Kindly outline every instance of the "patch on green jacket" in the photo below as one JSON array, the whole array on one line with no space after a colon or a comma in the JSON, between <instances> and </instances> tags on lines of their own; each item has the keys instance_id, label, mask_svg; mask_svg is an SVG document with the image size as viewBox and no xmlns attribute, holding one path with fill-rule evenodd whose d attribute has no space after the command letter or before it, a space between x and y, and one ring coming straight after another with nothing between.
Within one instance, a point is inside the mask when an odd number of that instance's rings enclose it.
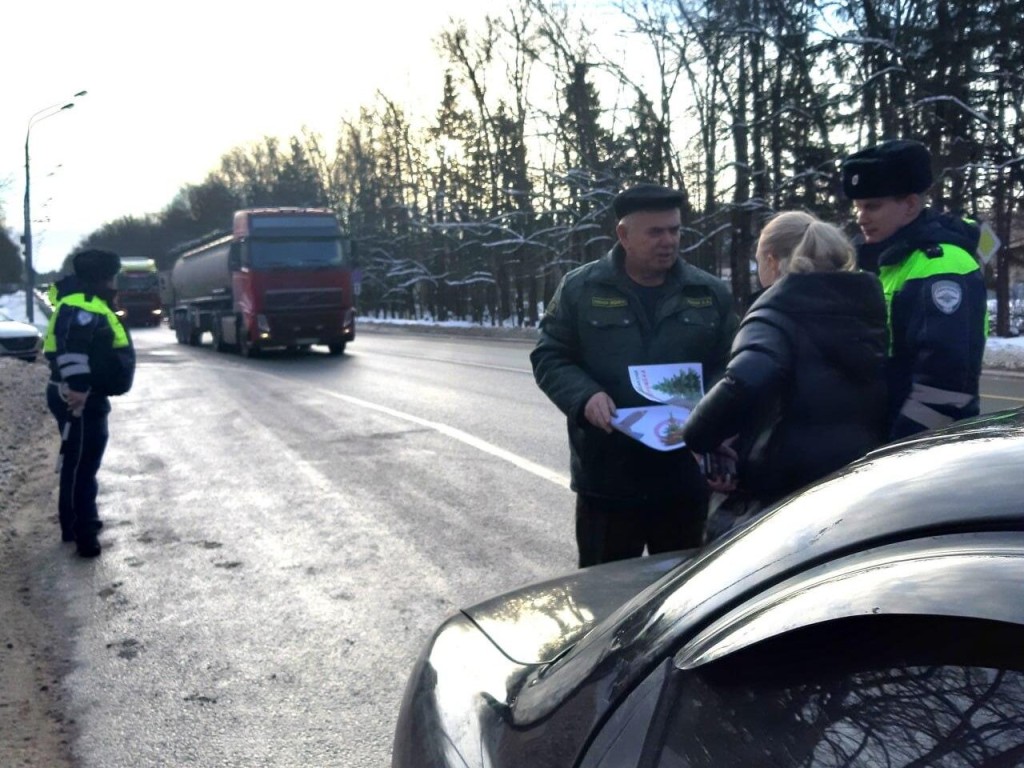
<instances>
[{"instance_id":1,"label":"patch on green jacket","mask_svg":"<svg viewBox=\"0 0 1024 768\"><path fill-rule=\"evenodd\" d=\"M626 299L619 297L592 297L591 302L591 306L596 307L609 308L624 307L628 305L628 303Z\"/></svg>"},{"instance_id":2,"label":"patch on green jacket","mask_svg":"<svg viewBox=\"0 0 1024 768\"><path fill-rule=\"evenodd\" d=\"M708 296L704 297L698 298L685 297L686 302L690 307L703 308L712 306L713 302L712 298Z\"/></svg>"}]
</instances>

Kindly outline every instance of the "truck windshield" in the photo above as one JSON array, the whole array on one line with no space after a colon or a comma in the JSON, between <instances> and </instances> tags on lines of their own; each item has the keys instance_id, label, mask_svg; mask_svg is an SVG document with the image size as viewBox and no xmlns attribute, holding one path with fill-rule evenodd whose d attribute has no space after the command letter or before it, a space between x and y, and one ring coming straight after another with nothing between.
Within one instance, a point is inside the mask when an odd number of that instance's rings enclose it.
<instances>
[{"instance_id":1,"label":"truck windshield","mask_svg":"<svg viewBox=\"0 0 1024 768\"><path fill-rule=\"evenodd\" d=\"M158 275L155 273L138 273L122 272L117 275L116 284L119 291L154 291L158 290Z\"/></svg>"},{"instance_id":2,"label":"truck windshield","mask_svg":"<svg viewBox=\"0 0 1024 768\"><path fill-rule=\"evenodd\" d=\"M295 268L317 268L342 266L344 262L341 240L334 238L303 239L292 238L250 239L249 248L249 257L250 267L254 269Z\"/></svg>"}]
</instances>

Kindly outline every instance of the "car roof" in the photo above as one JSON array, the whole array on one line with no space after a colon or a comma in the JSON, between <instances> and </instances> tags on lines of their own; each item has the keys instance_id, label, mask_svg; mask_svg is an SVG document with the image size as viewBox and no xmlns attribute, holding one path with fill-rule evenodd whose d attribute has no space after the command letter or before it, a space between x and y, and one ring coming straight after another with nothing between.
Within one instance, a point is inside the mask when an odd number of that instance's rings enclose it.
<instances>
[{"instance_id":1,"label":"car roof","mask_svg":"<svg viewBox=\"0 0 1024 768\"><path fill-rule=\"evenodd\" d=\"M551 711L560 699L615 654L617 674L625 683L631 668L643 669L735 607L802 572L860 553L906 541L950 534L1024 529L1024 496L1020 491L1020 473L1024 463L1024 408L968 420L883 447L825 479L778 503L755 521L736 530L656 582L618 610L546 671L543 683L524 689L517 704L517 719L531 720Z\"/></svg>"},{"instance_id":2,"label":"car roof","mask_svg":"<svg viewBox=\"0 0 1024 768\"><path fill-rule=\"evenodd\" d=\"M1024 530L977 533L956 533L895 543L820 565L788 580L730 611L696 636L675 656L678 668L699 667L770 638L795 630L845 618L919 615L924 616L980 619L1018 625L1024 635L1024 600L1021 595L1021 581L1024 570Z\"/></svg>"}]
</instances>

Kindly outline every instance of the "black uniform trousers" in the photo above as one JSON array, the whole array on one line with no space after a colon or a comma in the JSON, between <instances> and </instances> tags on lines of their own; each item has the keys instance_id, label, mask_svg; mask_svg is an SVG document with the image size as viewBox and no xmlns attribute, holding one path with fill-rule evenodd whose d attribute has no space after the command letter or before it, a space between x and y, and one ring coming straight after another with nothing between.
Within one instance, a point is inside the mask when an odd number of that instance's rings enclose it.
<instances>
[{"instance_id":1,"label":"black uniform trousers","mask_svg":"<svg viewBox=\"0 0 1024 768\"><path fill-rule=\"evenodd\" d=\"M705 487L697 487L684 498L658 502L625 502L578 494L576 501L576 533L580 568L603 563L641 556L645 549L651 554L701 547L707 512L708 492Z\"/></svg>"},{"instance_id":2,"label":"black uniform trousers","mask_svg":"<svg viewBox=\"0 0 1024 768\"><path fill-rule=\"evenodd\" d=\"M66 425L68 430L66 439L62 440L58 511L63 541L94 542L99 526L99 519L96 501L98 493L97 476L108 440L108 415L105 411L85 409L80 417L72 416L65 401L61 398L57 386L51 383L47 388L47 405L57 421L59 433L63 436Z\"/></svg>"}]
</instances>

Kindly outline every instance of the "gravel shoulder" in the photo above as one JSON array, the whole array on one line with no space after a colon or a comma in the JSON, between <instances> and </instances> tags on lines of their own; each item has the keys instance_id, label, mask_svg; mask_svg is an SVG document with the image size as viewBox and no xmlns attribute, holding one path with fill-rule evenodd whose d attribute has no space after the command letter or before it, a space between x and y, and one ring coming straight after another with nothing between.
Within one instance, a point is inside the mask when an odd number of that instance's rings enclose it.
<instances>
[{"instance_id":1,"label":"gravel shoulder","mask_svg":"<svg viewBox=\"0 0 1024 768\"><path fill-rule=\"evenodd\" d=\"M61 649L68 639L55 637L54 596L43 594L41 572L55 556L71 556L71 550L61 548L56 520L56 480L52 471L58 447L56 431L45 404L44 390L49 368L41 361L31 364L11 359L0 359L0 764L7 766L40 766L62 768L73 766L71 751L74 723L64 720L61 683L67 662Z\"/></svg>"}]
</instances>

